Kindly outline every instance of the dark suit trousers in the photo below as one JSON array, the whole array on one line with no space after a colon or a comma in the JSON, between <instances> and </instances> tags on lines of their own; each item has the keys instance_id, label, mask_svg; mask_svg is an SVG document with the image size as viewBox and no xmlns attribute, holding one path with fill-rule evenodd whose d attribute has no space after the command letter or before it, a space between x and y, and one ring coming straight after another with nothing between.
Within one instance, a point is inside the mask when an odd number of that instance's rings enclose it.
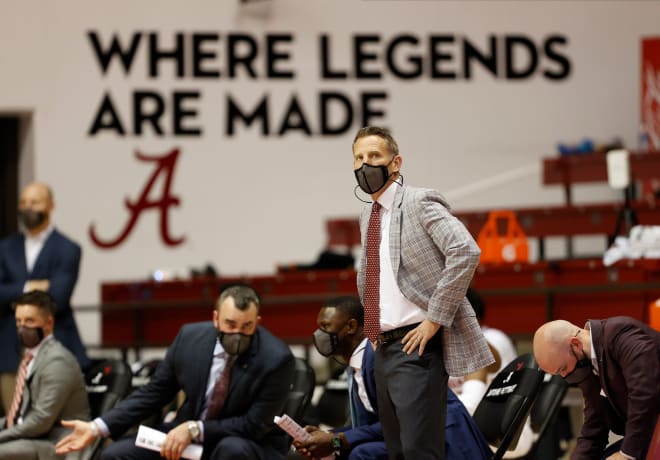
<instances>
[{"instance_id":1,"label":"dark suit trousers","mask_svg":"<svg viewBox=\"0 0 660 460\"><path fill-rule=\"evenodd\" d=\"M215 447L211 453L204 451L202 459L215 460L276 460L284 458L282 454L269 448L265 448L250 440L238 437L229 436L222 439ZM158 460L162 459L160 453L135 446L135 437L127 437L119 440L111 444L102 451L101 460Z\"/></svg>"},{"instance_id":2,"label":"dark suit trousers","mask_svg":"<svg viewBox=\"0 0 660 460\"><path fill-rule=\"evenodd\" d=\"M381 421L389 458L391 460L445 460L445 430L448 376L443 361L441 329L427 345L421 358L416 351L407 356L402 350L403 346L400 339L378 346L375 355L375 373L378 401L379 416Z\"/></svg>"}]
</instances>

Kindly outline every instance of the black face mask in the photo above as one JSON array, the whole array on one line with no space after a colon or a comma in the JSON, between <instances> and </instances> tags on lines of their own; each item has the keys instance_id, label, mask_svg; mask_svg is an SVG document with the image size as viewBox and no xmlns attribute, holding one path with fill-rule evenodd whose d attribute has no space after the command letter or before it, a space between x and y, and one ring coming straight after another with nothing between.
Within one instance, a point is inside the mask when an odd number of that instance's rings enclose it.
<instances>
[{"instance_id":1,"label":"black face mask","mask_svg":"<svg viewBox=\"0 0 660 460\"><path fill-rule=\"evenodd\" d=\"M19 215L21 223L28 229L33 229L39 226L44 223L47 218L47 213L44 211L36 211L28 209L28 210L19 211Z\"/></svg>"},{"instance_id":2,"label":"black face mask","mask_svg":"<svg viewBox=\"0 0 660 460\"><path fill-rule=\"evenodd\" d=\"M571 351L576 359L576 364L574 370L570 373L565 376L564 380L571 385L575 385L580 383L587 379L591 375L593 375L593 370L591 361L582 350L583 358L579 360L577 356L571 347Z\"/></svg>"},{"instance_id":3,"label":"black face mask","mask_svg":"<svg viewBox=\"0 0 660 460\"><path fill-rule=\"evenodd\" d=\"M392 162L396 156L396 154L387 165L383 165L373 166L363 162L362 166L354 171L357 182L360 188L366 193L371 195L382 189L386 184L390 176L387 168Z\"/></svg>"},{"instance_id":4,"label":"black face mask","mask_svg":"<svg viewBox=\"0 0 660 460\"><path fill-rule=\"evenodd\" d=\"M248 335L239 333L225 333L221 331L218 331L218 338L224 350L231 355L240 355L246 352L250 347L252 339L252 335Z\"/></svg>"},{"instance_id":5,"label":"black face mask","mask_svg":"<svg viewBox=\"0 0 660 460\"><path fill-rule=\"evenodd\" d=\"M313 341L316 348L319 353L325 357L329 357L335 353L337 349L339 342L338 334L325 331L321 329L316 329L313 334Z\"/></svg>"},{"instance_id":6,"label":"black face mask","mask_svg":"<svg viewBox=\"0 0 660 460\"><path fill-rule=\"evenodd\" d=\"M44 337L44 332L43 328L39 327L30 327L20 326L17 331L18 336L21 343L25 348L33 348L40 344Z\"/></svg>"}]
</instances>

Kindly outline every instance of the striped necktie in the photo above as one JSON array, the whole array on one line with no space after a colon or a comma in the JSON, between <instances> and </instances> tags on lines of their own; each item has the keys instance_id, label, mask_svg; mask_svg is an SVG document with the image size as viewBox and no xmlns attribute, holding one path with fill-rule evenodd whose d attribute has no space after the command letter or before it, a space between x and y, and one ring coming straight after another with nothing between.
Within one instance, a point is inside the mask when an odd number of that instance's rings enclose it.
<instances>
[{"instance_id":1,"label":"striped necktie","mask_svg":"<svg viewBox=\"0 0 660 460\"><path fill-rule=\"evenodd\" d=\"M15 387L13 400L8 413L6 421L8 428L12 427L16 422L22 400L26 382L29 365L33 357L32 353L27 352L24 356L20 364Z\"/></svg>"}]
</instances>

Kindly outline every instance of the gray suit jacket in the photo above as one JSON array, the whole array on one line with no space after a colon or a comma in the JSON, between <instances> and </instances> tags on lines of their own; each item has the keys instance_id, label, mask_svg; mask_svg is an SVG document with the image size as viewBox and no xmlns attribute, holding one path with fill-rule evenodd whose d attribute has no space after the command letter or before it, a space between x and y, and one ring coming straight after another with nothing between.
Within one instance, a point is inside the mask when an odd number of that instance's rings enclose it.
<instances>
[{"instance_id":1,"label":"gray suit jacket","mask_svg":"<svg viewBox=\"0 0 660 460\"><path fill-rule=\"evenodd\" d=\"M479 261L480 251L474 240L463 224L451 214L449 206L437 191L401 185L396 193L391 215L389 248L393 272L399 288L405 297L427 312L429 319L442 325L444 360L448 374L460 377L495 362L474 313L465 295ZM364 301L364 290L366 263L366 233L372 206L366 206L360 217L362 240L362 254L358 275L358 288L360 296Z\"/></svg>"},{"instance_id":2,"label":"gray suit jacket","mask_svg":"<svg viewBox=\"0 0 660 460\"><path fill-rule=\"evenodd\" d=\"M75 357L55 339L51 338L43 343L34 361L24 392L21 408L24 422L6 429L6 421L4 417L0 419L0 444L6 442L19 439L32 439L40 459L56 458L53 445L71 431L61 426L60 421L64 419L78 419L89 420L89 404L83 375Z\"/></svg>"}]
</instances>

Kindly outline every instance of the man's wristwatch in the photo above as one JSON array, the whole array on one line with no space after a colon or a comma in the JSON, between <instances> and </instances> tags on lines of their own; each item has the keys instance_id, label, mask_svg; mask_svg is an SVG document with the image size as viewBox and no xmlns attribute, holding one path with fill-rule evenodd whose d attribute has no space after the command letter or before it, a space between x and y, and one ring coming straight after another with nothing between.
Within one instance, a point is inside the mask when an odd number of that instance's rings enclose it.
<instances>
[{"instance_id":1,"label":"man's wristwatch","mask_svg":"<svg viewBox=\"0 0 660 460\"><path fill-rule=\"evenodd\" d=\"M200 428L198 422L194 421L190 421L187 425L187 428L192 440L196 441L197 440L199 439L200 433Z\"/></svg>"},{"instance_id":2,"label":"man's wristwatch","mask_svg":"<svg viewBox=\"0 0 660 460\"><path fill-rule=\"evenodd\" d=\"M332 438L332 445L335 457L337 457L341 454L342 442L340 437L338 434L334 434Z\"/></svg>"}]
</instances>

